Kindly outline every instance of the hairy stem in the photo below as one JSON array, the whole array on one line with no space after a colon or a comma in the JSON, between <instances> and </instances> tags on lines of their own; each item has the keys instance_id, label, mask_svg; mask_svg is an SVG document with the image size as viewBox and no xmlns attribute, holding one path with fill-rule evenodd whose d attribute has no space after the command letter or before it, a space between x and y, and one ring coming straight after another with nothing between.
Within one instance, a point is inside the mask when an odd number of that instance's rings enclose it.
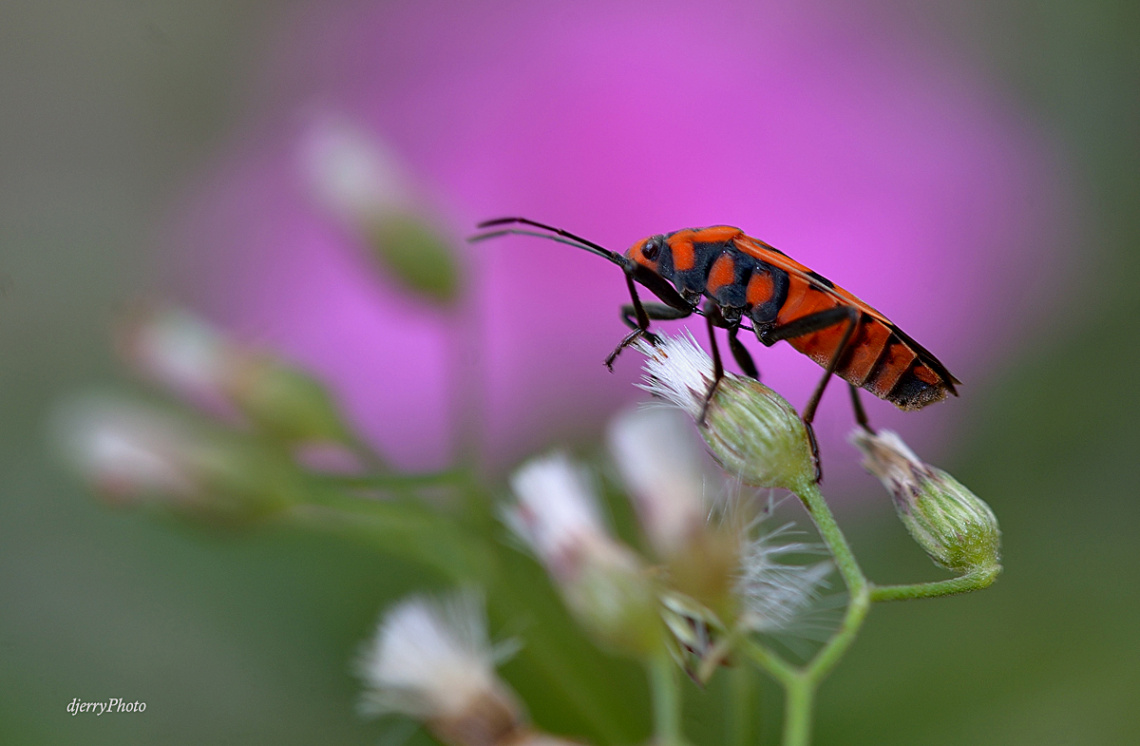
<instances>
[{"instance_id":1,"label":"hairy stem","mask_svg":"<svg viewBox=\"0 0 1140 746\"><path fill-rule=\"evenodd\" d=\"M976 570L961 576L945 580L924 583L880 586L881 585L871 585L871 598L872 602L905 600L940 597L971 592L983 589L993 584L1001 570L1000 566L996 565L991 567Z\"/></svg>"}]
</instances>

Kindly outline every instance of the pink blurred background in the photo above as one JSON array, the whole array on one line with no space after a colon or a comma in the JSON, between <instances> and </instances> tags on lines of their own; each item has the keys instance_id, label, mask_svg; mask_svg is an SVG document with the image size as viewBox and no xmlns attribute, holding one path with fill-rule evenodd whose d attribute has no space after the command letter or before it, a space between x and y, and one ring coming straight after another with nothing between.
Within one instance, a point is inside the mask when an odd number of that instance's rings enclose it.
<instances>
[{"instance_id":1,"label":"pink blurred background","mask_svg":"<svg viewBox=\"0 0 1140 746\"><path fill-rule=\"evenodd\" d=\"M1058 239L1067 229L1061 171L1047 137L937 36L877 5L837 7L827 3L587 3L351 3L303 9L278 30L248 91L247 115L217 159L203 168L174 219L171 234L179 253L170 270L200 309L253 341L279 349L332 381L356 422L395 462L412 469L444 465L454 451L459 410L477 420L470 428L491 463L503 465L564 437L587 437L623 402L644 397L629 384L640 372L636 354L626 354L610 376L601 361L625 331L617 312L627 297L620 271L599 258L556 244L519 237L467 247L461 240L480 219L519 214L560 226L619 251L646 234L727 222L771 243L874 305L937 355L964 383L961 400L906 415L865 395L872 423L900 430L930 460L952 439L977 387L1026 336L1026 326L1056 280ZM442 309L373 274L361 239L316 199L301 162L306 139L329 118L351 123L393 152L410 200L432 215L464 255L469 292L455 310ZM822 371L785 345L767 349L751 341L764 381L801 407ZM857 471L854 452L840 441L853 424L846 393L835 382L816 419L830 482Z\"/></svg>"}]
</instances>

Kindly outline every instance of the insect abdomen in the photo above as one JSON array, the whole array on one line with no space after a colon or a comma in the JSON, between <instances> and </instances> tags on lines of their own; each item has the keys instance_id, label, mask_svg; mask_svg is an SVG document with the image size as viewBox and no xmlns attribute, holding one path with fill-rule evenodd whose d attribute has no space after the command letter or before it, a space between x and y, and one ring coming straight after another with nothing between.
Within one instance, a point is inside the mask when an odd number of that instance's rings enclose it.
<instances>
[{"instance_id":1,"label":"insect abdomen","mask_svg":"<svg viewBox=\"0 0 1140 746\"><path fill-rule=\"evenodd\" d=\"M898 329L877 314L860 309L860 318L847 347L847 351L838 362L835 374L852 384L865 389L905 410L917 409L943 399L953 391L953 380L937 360ZM844 304L838 296L812 284L803 278L793 277L789 297L777 317L777 326ZM841 344L846 328L846 324L840 323L815 332L786 340L797 350L826 368Z\"/></svg>"}]
</instances>

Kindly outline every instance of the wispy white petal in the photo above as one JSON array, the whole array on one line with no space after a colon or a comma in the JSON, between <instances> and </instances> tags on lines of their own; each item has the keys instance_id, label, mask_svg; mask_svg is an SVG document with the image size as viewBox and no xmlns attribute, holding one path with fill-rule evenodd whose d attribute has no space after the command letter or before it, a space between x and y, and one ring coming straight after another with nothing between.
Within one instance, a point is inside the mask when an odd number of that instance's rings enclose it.
<instances>
[{"instance_id":1,"label":"wispy white petal","mask_svg":"<svg viewBox=\"0 0 1140 746\"><path fill-rule=\"evenodd\" d=\"M808 564L786 561L790 556L817 555L823 552L821 545L792 539L793 529L791 523L771 531L763 531L762 515L742 528L740 570L736 583L736 592L743 602L747 611L747 625L756 631L769 632L785 631L796 624L826 586L826 579L833 569L829 560Z\"/></svg>"},{"instance_id":2,"label":"wispy white petal","mask_svg":"<svg viewBox=\"0 0 1140 746\"><path fill-rule=\"evenodd\" d=\"M682 409L694 419L698 419L703 411L707 395L714 378L714 370L712 361L687 330L680 336L659 335L659 344L653 345L640 339L634 346L648 358L643 366L645 375L640 387Z\"/></svg>"},{"instance_id":3,"label":"wispy white petal","mask_svg":"<svg viewBox=\"0 0 1140 746\"><path fill-rule=\"evenodd\" d=\"M518 501L504 513L507 523L528 545L555 577L564 577L572 572L583 554L600 544L609 543L608 534L602 523L597 505L597 500L588 471L574 464L565 454L558 453L528 461L513 476L510 483Z\"/></svg>"},{"instance_id":4,"label":"wispy white petal","mask_svg":"<svg viewBox=\"0 0 1140 746\"><path fill-rule=\"evenodd\" d=\"M630 411L614 420L609 431L610 450L625 482L631 490L642 525L657 551L663 555L673 554L682 549L691 537L705 527L704 476L701 459L702 449L698 442L690 419L676 410L662 407L653 407Z\"/></svg>"},{"instance_id":5,"label":"wispy white petal","mask_svg":"<svg viewBox=\"0 0 1140 746\"><path fill-rule=\"evenodd\" d=\"M513 713L517 710L512 698L494 672L494 652L487 635L482 608L476 597L470 593L456 595L440 600L417 596L405 601L386 613L373 640L363 653L358 663L358 671L368 687L360 706L369 714L397 712L425 720L457 718L466 715L473 705L492 702Z\"/></svg>"}]
</instances>

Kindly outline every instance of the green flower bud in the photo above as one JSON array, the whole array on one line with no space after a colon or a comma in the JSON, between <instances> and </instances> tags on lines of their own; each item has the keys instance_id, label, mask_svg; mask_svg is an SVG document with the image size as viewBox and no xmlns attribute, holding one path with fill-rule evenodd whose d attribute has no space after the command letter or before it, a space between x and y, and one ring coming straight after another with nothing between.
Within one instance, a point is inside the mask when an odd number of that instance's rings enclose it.
<instances>
[{"instance_id":1,"label":"green flower bud","mask_svg":"<svg viewBox=\"0 0 1140 746\"><path fill-rule=\"evenodd\" d=\"M643 388L683 409L694 418L711 453L729 474L752 486L785 488L794 490L815 478L808 437L802 421L795 410L783 397L754 379L726 373L709 399L709 392L714 380L713 362L689 335L679 338L662 337L657 345L639 342L637 348L647 356Z\"/></svg>"},{"instance_id":2,"label":"green flower bud","mask_svg":"<svg viewBox=\"0 0 1140 746\"><path fill-rule=\"evenodd\" d=\"M738 476L743 482L756 486L794 489L806 480L815 480L808 437L798 413L783 397L754 379L726 374L709 403L701 432L712 453L728 472Z\"/></svg>"},{"instance_id":3,"label":"green flower bud","mask_svg":"<svg viewBox=\"0 0 1140 746\"><path fill-rule=\"evenodd\" d=\"M378 214L369 220L367 236L371 248L381 267L413 291L438 302L452 301L459 292L460 270L453 249L447 239L421 216L408 212Z\"/></svg>"},{"instance_id":4,"label":"green flower bud","mask_svg":"<svg viewBox=\"0 0 1140 746\"><path fill-rule=\"evenodd\" d=\"M334 116L317 119L301 143L301 165L314 197L324 207L365 241L382 270L413 291L439 303L454 300L459 291L459 263L449 240L431 225L396 156L379 137L350 121Z\"/></svg>"},{"instance_id":5,"label":"green flower bud","mask_svg":"<svg viewBox=\"0 0 1140 746\"><path fill-rule=\"evenodd\" d=\"M225 384L226 392L233 403L256 427L278 439L291 443L330 441L344 443L351 442L350 431L330 393L322 383L308 373L267 355L249 356L240 361Z\"/></svg>"},{"instance_id":6,"label":"green flower bud","mask_svg":"<svg viewBox=\"0 0 1140 746\"><path fill-rule=\"evenodd\" d=\"M895 433L886 431L875 435L859 429L851 437L852 443L864 453L864 468L880 479L892 495L898 515L913 538L936 564L958 574L1000 569L1000 531L996 517L988 505L947 473L920 461Z\"/></svg>"},{"instance_id":7,"label":"green flower bud","mask_svg":"<svg viewBox=\"0 0 1140 746\"><path fill-rule=\"evenodd\" d=\"M134 368L147 377L208 410L230 413L236 409L261 431L289 443L330 441L347 444L352 440L349 429L327 389L311 375L271 355L248 349L189 312L176 308L158 306L141 309L125 326L120 336L120 347Z\"/></svg>"},{"instance_id":8,"label":"green flower bud","mask_svg":"<svg viewBox=\"0 0 1140 746\"><path fill-rule=\"evenodd\" d=\"M253 439L178 414L125 399L89 396L64 403L53 416L54 436L68 462L108 502L115 505L161 506L180 514L214 522L243 523L280 510L303 499L306 489L300 473L284 454Z\"/></svg>"}]
</instances>

